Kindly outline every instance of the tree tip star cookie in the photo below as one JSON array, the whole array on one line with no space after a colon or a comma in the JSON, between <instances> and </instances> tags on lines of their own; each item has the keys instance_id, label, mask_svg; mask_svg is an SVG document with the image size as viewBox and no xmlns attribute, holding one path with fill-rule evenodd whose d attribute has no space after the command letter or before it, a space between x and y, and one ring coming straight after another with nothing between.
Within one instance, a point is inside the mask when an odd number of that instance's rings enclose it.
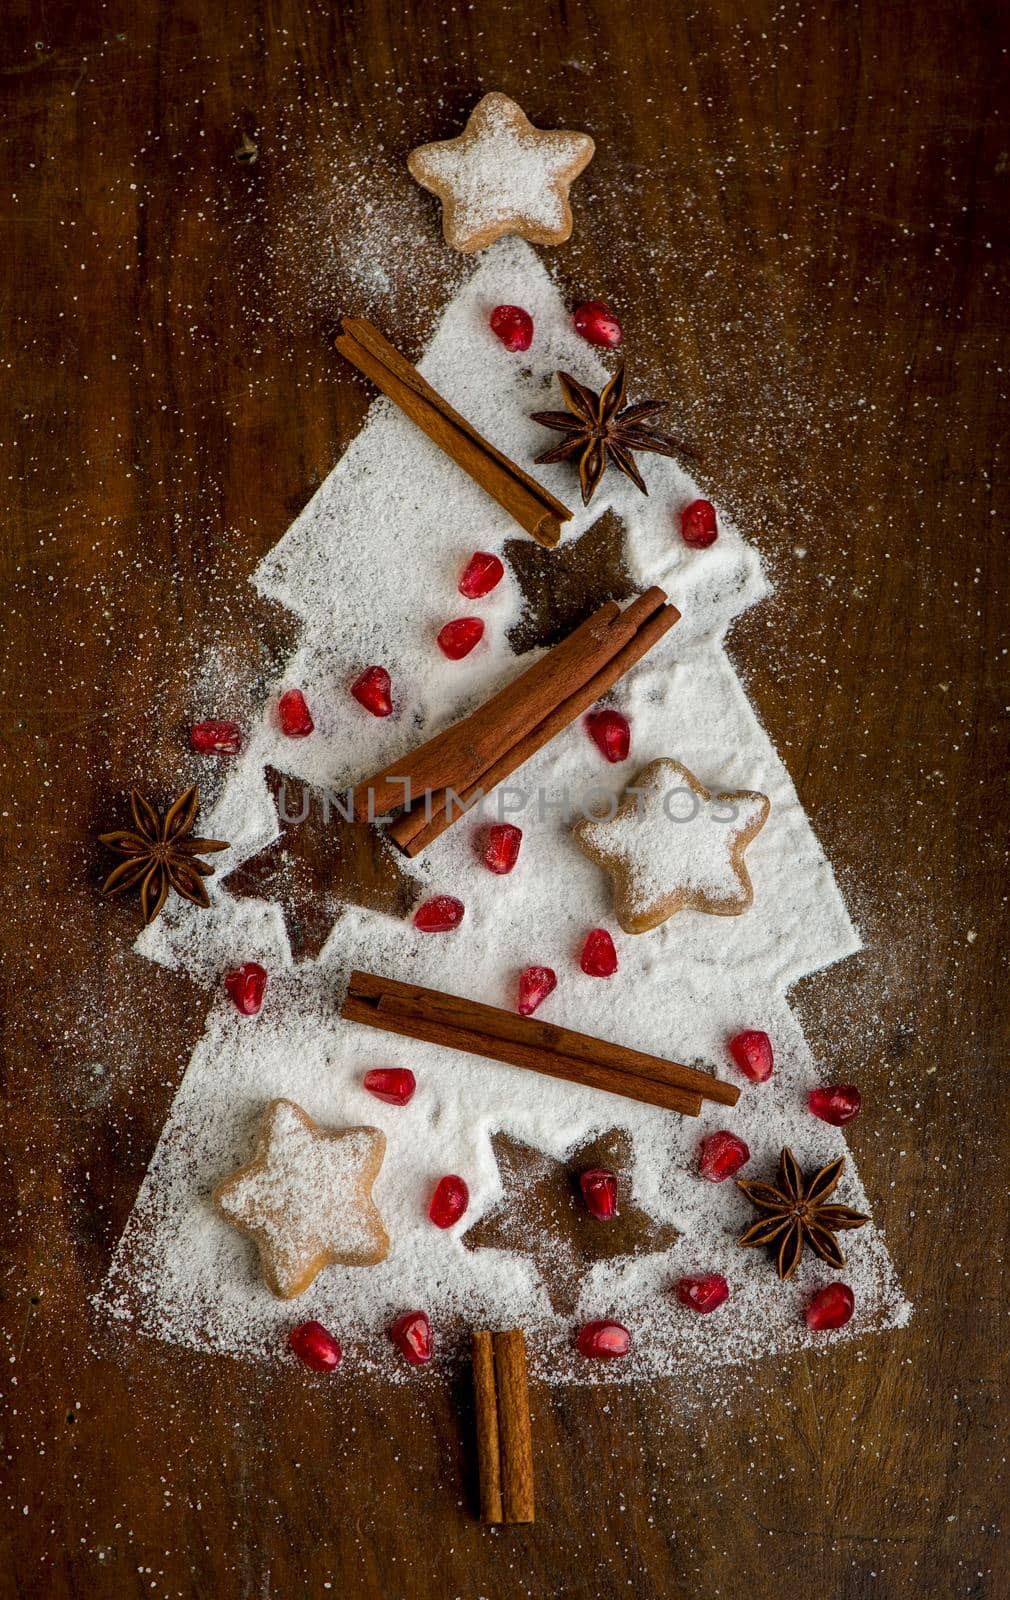
<instances>
[{"instance_id":1,"label":"tree tip star cookie","mask_svg":"<svg viewBox=\"0 0 1010 1600\"><path fill-rule=\"evenodd\" d=\"M517 104L501 92L485 94L474 109L461 136L417 147L408 157L408 168L417 182L437 196L442 204L444 240L452 247L466 254L482 249L504 235L517 234L534 244L558 244L570 238L573 224L569 198L569 186L588 164L595 151L594 141L586 134L564 130L542 130L533 126Z\"/></svg>"},{"instance_id":2,"label":"tree tip star cookie","mask_svg":"<svg viewBox=\"0 0 1010 1600\"><path fill-rule=\"evenodd\" d=\"M292 1298L304 1292L321 1269L329 1265L368 1266L383 1261L389 1250L389 1238L370 1193L381 1166L386 1144L384 1133L374 1127L355 1127L331 1131L318 1125L297 1104L280 1098L269 1103L261 1120L254 1159L215 1188L212 1202L227 1220L255 1240L266 1285L280 1298Z\"/></svg>"},{"instance_id":3,"label":"tree tip star cookie","mask_svg":"<svg viewBox=\"0 0 1010 1600\"><path fill-rule=\"evenodd\" d=\"M767 796L753 791L711 792L679 761L664 757L649 764L629 786L613 816L581 820L573 831L581 850L607 872L613 881L616 917L625 933L645 933L681 910L690 909L717 915L739 915L750 907L754 893L743 858L745 850L763 826L771 807Z\"/></svg>"}]
</instances>

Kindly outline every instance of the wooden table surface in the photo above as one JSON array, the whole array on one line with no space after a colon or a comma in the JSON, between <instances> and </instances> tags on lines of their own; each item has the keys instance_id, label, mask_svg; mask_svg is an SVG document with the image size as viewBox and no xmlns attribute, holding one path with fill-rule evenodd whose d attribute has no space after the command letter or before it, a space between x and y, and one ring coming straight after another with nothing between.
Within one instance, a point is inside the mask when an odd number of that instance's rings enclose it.
<instances>
[{"instance_id":1,"label":"wooden table surface","mask_svg":"<svg viewBox=\"0 0 1010 1600\"><path fill-rule=\"evenodd\" d=\"M998 496L1007 366L1007 9L978 0L872 0L844 5L751 0L424 4L23 1L8 9L3 46L4 423L3 1002L4 1415L0 1589L5 1596L486 1597L992 1597L1010 1592L1004 1532L1006 1050L991 974L1005 965L1007 700L1004 526ZM866 1109L848 1137L916 1314L907 1330L743 1368L712 1397L647 1386L535 1394L539 1519L534 1528L491 1533L473 1521L472 1437L463 1375L388 1389L349 1378L329 1390L297 1372L199 1356L99 1324L90 1308L209 1004L208 992L131 954L136 910L102 905L95 835L135 780L162 800L191 772L182 730L224 683L231 714L248 714L294 629L244 582L360 428L369 390L327 348L337 312L375 307L414 355L462 270L439 240L434 203L404 173L411 145L455 133L480 91L510 91L538 123L591 130L599 153L575 191L576 237L549 257L567 294L614 301L644 383L671 398L671 422L703 450L702 480L761 547L778 592L735 627L730 646L865 932L865 953L803 984L795 998L816 1055L830 1075L862 1084ZM612 534L565 580L583 602L606 580ZM553 606L535 561L527 576L536 628Z\"/></svg>"}]
</instances>

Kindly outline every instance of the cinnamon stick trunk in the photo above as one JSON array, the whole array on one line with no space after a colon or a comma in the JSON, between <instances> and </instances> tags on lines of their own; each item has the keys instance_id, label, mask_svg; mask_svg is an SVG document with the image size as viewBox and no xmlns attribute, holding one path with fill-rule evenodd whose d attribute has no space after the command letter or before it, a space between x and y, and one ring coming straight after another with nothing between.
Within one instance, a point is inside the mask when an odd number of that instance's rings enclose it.
<instances>
[{"instance_id":1,"label":"cinnamon stick trunk","mask_svg":"<svg viewBox=\"0 0 1010 1600\"><path fill-rule=\"evenodd\" d=\"M480 1496L480 1520L489 1523L531 1524L535 1519L535 1506L531 1425L524 1334L519 1328L502 1332L475 1331L472 1337L472 1354Z\"/></svg>"}]
</instances>

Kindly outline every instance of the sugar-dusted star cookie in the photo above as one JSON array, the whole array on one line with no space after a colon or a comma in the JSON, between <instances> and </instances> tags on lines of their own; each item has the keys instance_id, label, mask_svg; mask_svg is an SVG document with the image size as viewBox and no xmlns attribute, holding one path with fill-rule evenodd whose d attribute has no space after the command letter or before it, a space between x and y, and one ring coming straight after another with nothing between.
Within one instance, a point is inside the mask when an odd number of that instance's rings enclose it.
<instances>
[{"instance_id":1,"label":"sugar-dusted star cookie","mask_svg":"<svg viewBox=\"0 0 1010 1600\"><path fill-rule=\"evenodd\" d=\"M279 1098L268 1104L261 1121L254 1159L215 1188L212 1199L219 1212L257 1243L264 1280L275 1295L288 1299L303 1293L321 1269L329 1265L364 1266L376 1264L387 1256L390 1242L370 1192L385 1154L385 1135L374 1127L355 1127L331 1131L317 1125L296 1103Z\"/></svg>"},{"instance_id":2,"label":"sugar-dusted star cookie","mask_svg":"<svg viewBox=\"0 0 1010 1600\"><path fill-rule=\"evenodd\" d=\"M627 934L649 931L683 908L721 915L737 915L747 910L754 899L751 882L743 860L745 850L766 821L771 804L765 795L750 791L710 793L686 767L669 757L651 762L630 785L613 816L579 821L573 831L581 850L611 875L617 919Z\"/></svg>"},{"instance_id":3,"label":"sugar-dusted star cookie","mask_svg":"<svg viewBox=\"0 0 1010 1600\"><path fill-rule=\"evenodd\" d=\"M417 147L408 157L408 168L417 181L442 201L444 239L452 247L466 254L483 248L504 235L517 234L535 244L557 244L569 239L573 224L567 191L594 155L594 141L586 134L563 130L542 131L531 124L519 106L502 92L485 94L474 109L461 136Z\"/></svg>"}]
</instances>

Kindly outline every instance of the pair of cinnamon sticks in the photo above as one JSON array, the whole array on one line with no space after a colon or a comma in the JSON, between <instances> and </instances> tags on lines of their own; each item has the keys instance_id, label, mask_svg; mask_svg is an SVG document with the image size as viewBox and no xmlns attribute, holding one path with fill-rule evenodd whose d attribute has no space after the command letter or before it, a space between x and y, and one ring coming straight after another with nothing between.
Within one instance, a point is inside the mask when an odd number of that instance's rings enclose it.
<instances>
[{"instance_id":1,"label":"pair of cinnamon sticks","mask_svg":"<svg viewBox=\"0 0 1010 1600\"><path fill-rule=\"evenodd\" d=\"M652 586L622 611L614 601L603 605L539 661L470 715L354 788L354 814L357 821L371 821L409 801L388 830L389 839L412 858L433 842L482 796L488 794L601 697L673 626L680 616L662 589Z\"/></svg>"},{"instance_id":2,"label":"pair of cinnamon sticks","mask_svg":"<svg viewBox=\"0 0 1010 1600\"><path fill-rule=\"evenodd\" d=\"M471 1339L480 1491L480 1520L493 1524L534 1522L535 1511L531 1427L527 1381L525 1339L521 1329L502 1332L476 1331Z\"/></svg>"},{"instance_id":3,"label":"pair of cinnamon sticks","mask_svg":"<svg viewBox=\"0 0 1010 1600\"><path fill-rule=\"evenodd\" d=\"M740 1096L737 1087L682 1063L672 1062L529 1017L442 992L357 970L352 971L340 1016L389 1032L477 1055L689 1116L699 1115L703 1100L733 1106Z\"/></svg>"}]
</instances>

